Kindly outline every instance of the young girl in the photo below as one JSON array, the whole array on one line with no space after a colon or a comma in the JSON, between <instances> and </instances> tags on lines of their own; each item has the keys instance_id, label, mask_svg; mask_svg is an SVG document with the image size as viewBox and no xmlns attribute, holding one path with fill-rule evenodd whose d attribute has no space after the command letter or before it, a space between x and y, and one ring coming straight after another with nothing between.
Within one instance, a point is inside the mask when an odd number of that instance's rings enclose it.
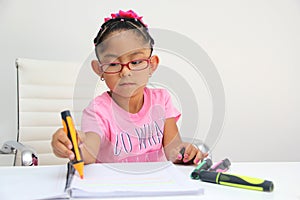
<instances>
[{"instance_id":1,"label":"young girl","mask_svg":"<svg viewBox=\"0 0 300 200\"><path fill-rule=\"evenodd\" d=\"M147 26L137 14L131 10L126 12L122 11L115 14L111 14L111 18L105 18L105 23L103 23L99 32L94 40L96 56L99 60L93 60L91 64L94 71L106 84L110 90L95 98L83 112L81 127L82 131L78 131L78 137L81 144L80 146L83 158L86 164L98 162L141 162L170 160L175 163L192 163L196 164L207 155L202 153L198 148L191 144L182 142L178 130L176 123L181 115L173 105L169 93L164 89L151 89L146 87L148 81L157 68L159 63L159 59L157 55L152 55L154 40L150 35ZM71 143L61 127L54 134L52 140L52 148L56 156L65 158L74 159Z\"/></svg>"}]
</instances>

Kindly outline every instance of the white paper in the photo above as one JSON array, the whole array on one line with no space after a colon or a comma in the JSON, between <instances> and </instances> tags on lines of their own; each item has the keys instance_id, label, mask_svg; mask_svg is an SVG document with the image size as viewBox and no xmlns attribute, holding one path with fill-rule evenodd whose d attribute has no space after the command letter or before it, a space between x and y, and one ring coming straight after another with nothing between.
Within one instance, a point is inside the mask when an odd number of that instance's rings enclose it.
<instances>
[{"instance_id":1,"label":"white paper","mask_svg":"<svg viewBox=\"0 0 300 200\"><path fill-rule=\"evenodd\" d=\"M23 199L21 200L31 199L42 199L51 197L56 198L60 197L61 198L67 197L67 195L64 191L66 174L66 165L62 165L58 166L36 166L30 167L26 166L22 167L0 167L0 174L1 179L0 195L1 199L10 200Z\"/></svg>"},{"instance_id":2,"label":"white paper","mask_svg":"<svg viewBox=\"0 0 300 200\"><path fill-rule=\"evenodd\" d=\"M184 194L186 195L203 193L203 189L200 186L199 182L191 180L189 177L176 168L176 166L170 162L150 162L148 163L123 163L101 164L94 164L85 166L84 173L84 179L79 178L78 174L75 174L70 190L69 190L72 197L98 197L143 196L172 195Z\"/></svg>"}]
</instances>

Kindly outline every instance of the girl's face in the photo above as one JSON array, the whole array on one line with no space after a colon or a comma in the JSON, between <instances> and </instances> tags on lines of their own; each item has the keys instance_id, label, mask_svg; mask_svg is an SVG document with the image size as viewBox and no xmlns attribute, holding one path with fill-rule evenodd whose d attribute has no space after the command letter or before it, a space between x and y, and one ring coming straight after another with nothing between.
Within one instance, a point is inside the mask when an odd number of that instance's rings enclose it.
<instances>
[{"instance_id":1,"label":"girl's face","mask_svg":"<svg viewBox=\"0 0 300 200\"><path fill-rule=\"evenodd\" d=\"M151 75L156 69L159 61L157 56L151 56L151 50L149 44L145 44L143 38L132 31L120 31L122 32L112 33L109 38L97 46L98 50L99 57L100 63L97 61L93 61L92 64L94 70L98 75L103 77L109 89L116 95L128 98L136 95L143 92L143 90L147 83ZM115 73L111 74L105 73L105 68L100 66L102 65L114 67L117 63L133 65L138 62L132 62L130 61L142 60L145 59L149 59L148 66L143 68L138 71L129 70L128 66L123 65L122 71Z\"/></svg>"}]
</instances>

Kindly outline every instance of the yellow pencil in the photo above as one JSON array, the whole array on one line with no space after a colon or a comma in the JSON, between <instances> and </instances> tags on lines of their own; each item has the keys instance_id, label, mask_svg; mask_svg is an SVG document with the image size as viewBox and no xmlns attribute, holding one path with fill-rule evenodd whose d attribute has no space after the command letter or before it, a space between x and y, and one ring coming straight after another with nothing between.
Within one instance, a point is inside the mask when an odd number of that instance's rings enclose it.
<instances>
[{"instance_id":1,"label":"yellow pencil","mask_svg":"<svg viewBox=\"0 0 300 200\"><path fill-rule=\"evenodd\" d=\"M84 163L81 157L81 153L80 153L78 144L77 139L77 135L73 121L69 110L68 110L61 112L62 122L64 129L68 137L71 141L73 146L72 151L74 152L75 156L74 160L72 160L73 167L76 169L79 174L81 179L83 179Z\"/></svg>"}]
</instances>

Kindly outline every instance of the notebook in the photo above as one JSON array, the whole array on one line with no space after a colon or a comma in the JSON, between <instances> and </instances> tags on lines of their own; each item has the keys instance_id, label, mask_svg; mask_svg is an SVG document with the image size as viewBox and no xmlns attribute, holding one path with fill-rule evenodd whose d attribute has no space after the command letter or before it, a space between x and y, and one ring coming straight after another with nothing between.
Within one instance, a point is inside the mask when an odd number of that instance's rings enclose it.
<instances>
[{"instance_id":1,"label":"notebook","mask_svg":"<svg viewBox=\"0 0 300 200\"><path fill-rule=\"evenodd\" d=\"M73 198L90 198L113 197L147 196L181 195L196 194L203 194L203 190L198 181L191 180L189 176L186 175L178 169L176 167L172 162L149 162L145 163L141 162L142 163L122 163L96 164L86 165L84 169L84 179L80 179L80 178L76 171L70 183L66 190L66 192Z\"/></svg>"},{"instance_id":2,"label":"notebook","mask_svg":"<svg viewBox=\"0 0 300 200\"><path fill-rule=\"evenodd\" d=\"M1 199L11 200L20 199L58 199L83 198L120 197L143 196L185 195L194 195L203 194L203 190L199 181L192 180L189 176L189 174L185 174L176 166L170 162L150 162L146 163L127 163L95 164L85 165L84 170L84 178L82 181L76 171L68 183L66 189L67 165L23 167L2 167L0 171L1 182L0 193Z\"/></svg>"}]
</instances>

